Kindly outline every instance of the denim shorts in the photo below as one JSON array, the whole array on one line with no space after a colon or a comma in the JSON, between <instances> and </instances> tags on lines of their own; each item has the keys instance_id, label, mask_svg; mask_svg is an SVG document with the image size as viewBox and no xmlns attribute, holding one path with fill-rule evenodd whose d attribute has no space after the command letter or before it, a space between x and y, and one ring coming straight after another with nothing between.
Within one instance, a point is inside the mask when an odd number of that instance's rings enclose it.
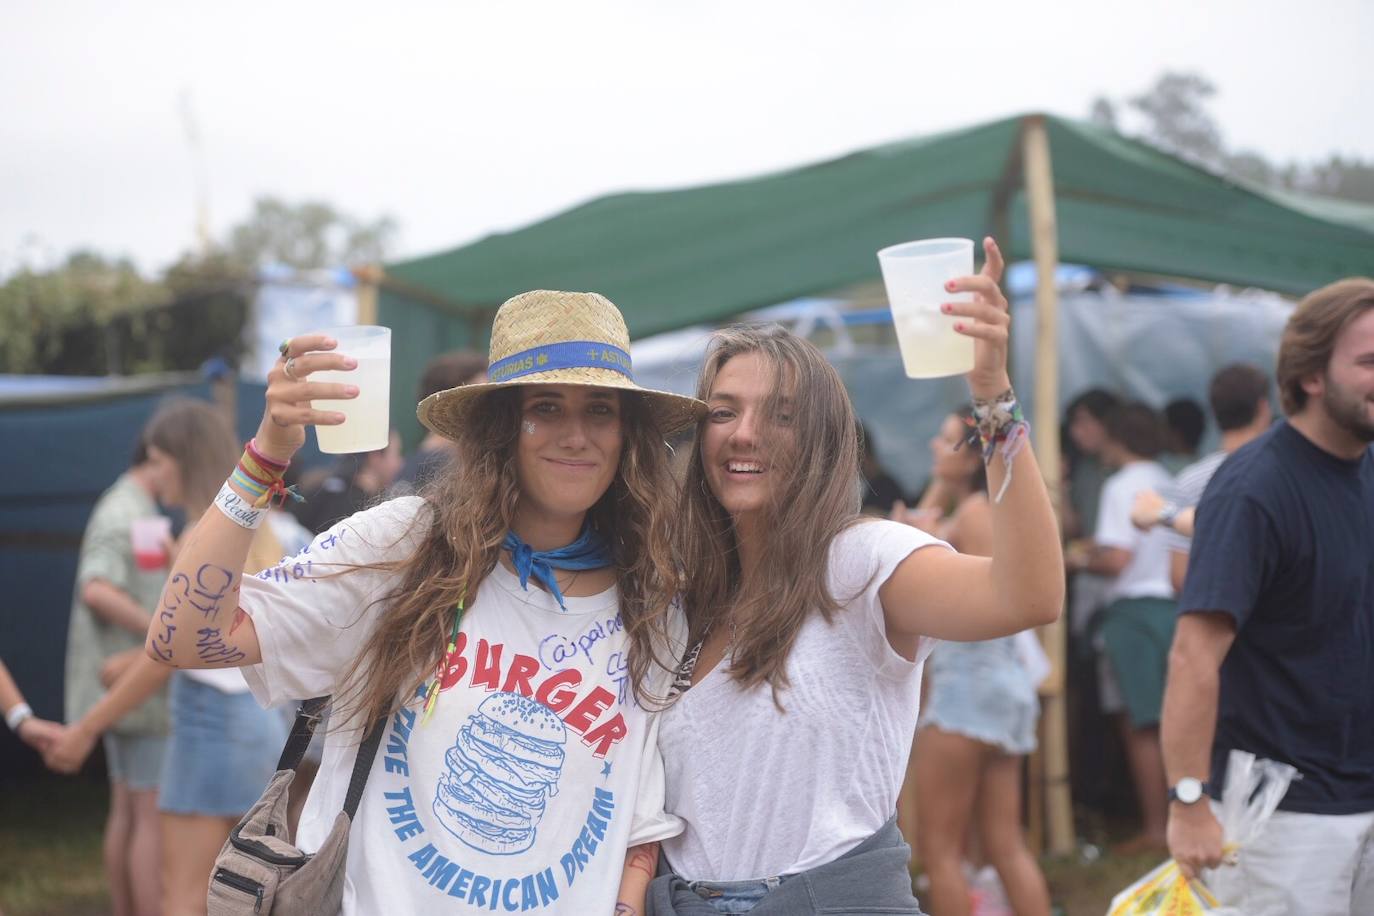
<instances>
[{"instance_id":1,"label":"denim shorts","mask_svg":"<svg viewBox=\"0 0 1374 916\"><path fill-rule=\"evenodd\" d=\"M971 643L941 642L931 654L925 669L930 686L921 714L920 727L931 726L995 746L1006 754L1025 755L1036 748L1036 728L1039 710L1035 689L1016 652L1013 637Z\"/></svg>"},{"instance_id":2,"label":"denim shorts","mask_svg":"<svg viewBox=\"0 0 1374 916\"><path fill-rule=\"evenodd\" d=\"M749 912L761 903L766 895L793 876L783 876L741 881L721 882L699 881L688 882L688 886L721 914L741 914Z\"/></svg>"},{"instance_id":3,"label":"denim shorts","mask_svg":"<svg viewBox=\"0 0 1374 916\"><path fill-rule=\"evenodd\" d=\"M125 784L130 790L141 791L158 789L162 779L163 766L168 740L167 735L129 735L106 732L102 740L105 753L109 782Z\"/></svg>"},{"instance_id":4,"label":"denim shorts","mask_svg":"<svg viewBox=\"0 0 1374 916\"><path fill-rule=\"evenodd\" d=\"M178 673L173 679L170 707L172 728L164 768L159 807L163 812L239 818L257 801L272 776L290 728L278 712L261 708L249 692L229 694Z\"/></svg>"}]
</instances>

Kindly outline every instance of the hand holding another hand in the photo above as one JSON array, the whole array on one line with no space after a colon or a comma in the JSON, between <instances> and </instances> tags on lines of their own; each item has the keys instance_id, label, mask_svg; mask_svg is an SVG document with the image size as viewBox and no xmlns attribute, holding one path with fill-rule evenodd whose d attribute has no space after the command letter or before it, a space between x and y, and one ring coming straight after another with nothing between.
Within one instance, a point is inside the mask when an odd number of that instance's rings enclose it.
<instances>
[{"instance_id":1,"label":"hand holding another hand","mask_svg":"<svg viewBox=\"0 0 1374 916\"><path fill-rule=\"evenodd\" d=\"M93 749L98 735L90 734L78 724L61 728L61 732L43 753L45 763L52 771L70 775L80 770Z\"/></svg>"},{"instance_id":2,"label":"hand holding another hand","mask_svg":"<svg viewBox=\"0 0 1374 916\"><path fill-rule=\"evenodd\" d=\"M26 718L19 726L17 733L20 739L40 754L44 754L63 734L66 727L61 723L35 717Z\"/></svg>"}]
</instances>

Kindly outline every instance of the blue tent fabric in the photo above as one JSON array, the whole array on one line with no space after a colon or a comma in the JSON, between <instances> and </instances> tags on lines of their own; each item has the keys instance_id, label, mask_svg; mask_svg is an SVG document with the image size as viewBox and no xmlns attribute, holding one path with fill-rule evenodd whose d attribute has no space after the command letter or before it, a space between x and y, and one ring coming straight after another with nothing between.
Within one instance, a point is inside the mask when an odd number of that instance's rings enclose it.
<instances>
[{"instance_id":1,"label":"blue tent fabric","mask_svg":"<svg viewBox=\"0 0 1374 916\"><path fill-rule=\"evenodd\" d=\"M0 581L6 584L6 611L0 615L0 655L38 715L60 720L63 708L63 677L67 626L80 539L95 501L129 465L142 428L163 401L173 397L211 398L211 386L193 373L128 379L82 379L0 376L0 500ZM245 440L255 432L261 417L265 385L239 380L236 389L236 431ZM6 729L0 729L0 774L10 774L35 762ZM305 467L324 461L311 437L296 462Z\"/></svg>"}]
</instances>

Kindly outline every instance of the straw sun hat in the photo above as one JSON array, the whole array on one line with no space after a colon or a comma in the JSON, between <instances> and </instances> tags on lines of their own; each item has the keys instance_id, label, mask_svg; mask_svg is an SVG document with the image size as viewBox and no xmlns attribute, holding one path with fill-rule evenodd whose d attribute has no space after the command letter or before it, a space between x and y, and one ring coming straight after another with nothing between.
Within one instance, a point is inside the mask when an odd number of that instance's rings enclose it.
<instances>
[{"instance_id":1,"label":"straw sun hat","mask_svg":"<svg viewBox=\"0 0 1374 916\"><path fill-rule=\"evenodd\" d=\"M489 353L488 382L452 388L432 394L418 404L417 417L429 429L449 439L458 439L472 411L489 391L512 386L541 384L578 385L639 392L666 438L692 425L705 413L706 404L694 398L642 388L634 382L627 329L619 310L605 297L595 293L536 290L517 295L500 306L493 323Z\"/></svg>"}]
</instances>

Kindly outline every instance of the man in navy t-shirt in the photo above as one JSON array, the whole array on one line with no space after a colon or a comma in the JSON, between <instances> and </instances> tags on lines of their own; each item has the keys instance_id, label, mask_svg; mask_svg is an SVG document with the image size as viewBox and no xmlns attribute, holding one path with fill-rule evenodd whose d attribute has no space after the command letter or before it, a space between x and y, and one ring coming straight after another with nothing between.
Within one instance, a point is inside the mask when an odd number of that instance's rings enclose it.
<instances>
[{"instance_id":1,"label":"man in navy t-shirt","mask_svg":"<svg viewBox=\"0 0 1374 916\"><path fill-rule=\"evenodd\" d=\"M1219 865L1223 833L1206 796L1219 794L1232 748L1291 764L1300 772L1261 836L1240 851L1238 866L1220 869L1208 879L1223 902L1247 914L1374 914L1374 448L1374 280L1350 279L1322 288L1302 300L1284 331L1276 372L1287 419L1231 456L1212 477L1196 513L1196 529L1170 662L1162 726L1165 763L1170 786L1169 850L1187 875Z\"/></svg>"}]
</instances>

